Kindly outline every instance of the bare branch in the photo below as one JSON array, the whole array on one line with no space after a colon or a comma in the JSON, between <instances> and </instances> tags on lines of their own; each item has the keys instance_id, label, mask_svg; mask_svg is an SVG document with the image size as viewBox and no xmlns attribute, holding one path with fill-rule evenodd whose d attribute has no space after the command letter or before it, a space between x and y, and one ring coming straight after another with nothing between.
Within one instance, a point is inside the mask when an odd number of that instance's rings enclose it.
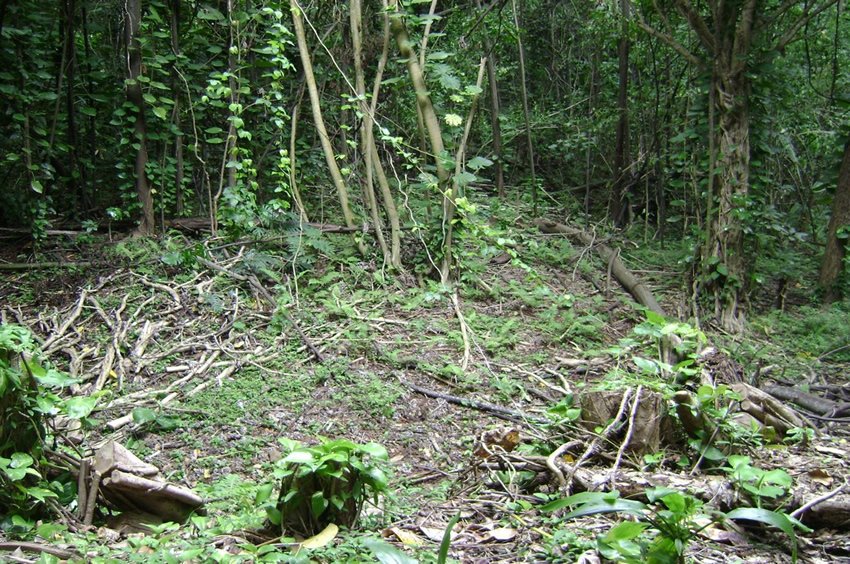
<instances>
[{"instance_id":1,"label":"bare branch","mask_svg":"<svg viewBox=\"0 0 850 564\"><path fill-rule=\"evenodd\" d=\"M659 39L665 43L678 53L690 63L694 65L699 65L702 61L698 56L691 52L683 46L670 35L654 28L645 22L642 16L639 15L637 23L639 27L650 35Z\"/></svg>"},{"instance_id":2,"label":"bare branch","mask_svg":"<svg viewBox=\"0 0 850 564\"><path fill-rule=\"evenodd\" d=\"M775 45L773 50L782 51L791 42L797 37L797 34L801 28L818 15L835 4L838 0L827 0L812 11L805 10L804 12L795 23L791 25L779 39Z\"/></svg>"},{"instance_id":3,"label":"bare branch","mask_svg":"<svg viewBox=\"0 0 850 564\"><path fill-rule=\"evenodd\" d=\"M746 57L749 51L753 36L754 31L755 11L757 0L747 0L742 10L741 17L735 33L733 49L734 57L732 64L734 70L738 72L742 71L746 65Z\"/></svg>"},{"instance_id":4,"label":"bare branch","mask_svg":"<svg viewBox=\"0 0 850 564\"><path fill-rule=\"evenodd\" d=\"M690 26L695 33L706 50L713 56L716 51L716 45L714 36L708 27L705 21L693 7L689 0L674 0L678 10L687 20Z\"/></svg>"}]
</instances>

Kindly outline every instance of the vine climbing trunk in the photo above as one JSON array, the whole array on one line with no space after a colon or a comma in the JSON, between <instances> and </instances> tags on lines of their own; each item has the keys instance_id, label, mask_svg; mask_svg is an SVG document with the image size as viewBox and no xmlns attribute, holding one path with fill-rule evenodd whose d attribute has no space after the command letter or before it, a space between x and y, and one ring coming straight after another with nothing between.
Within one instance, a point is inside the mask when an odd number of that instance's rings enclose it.
<instances>
[{"instance_id":1,"label":"vine climbing trunk","mask_svg":"<svg viewBox=\"0 0 850 564\"><path fill-rule=\"evenodd\" d=\"M365 180L363 186L364 193L374 227L376 238L382 251L385 263L392 263L392 256L383 233L383 225L379 213L377 200L374 187L374 169L370 138L372 134L372 117L365 93L365 77L363 68L362 35L362 12L360 0L350 0L349 5L350 27L353 52L355 75L355 86L358 103L362 116L358 134L360 147L365 169Z\"/></svg>"},{"instance_id":2,"label":"vine climbing trunk","mask_svg":"<svg viewBox=\"0 0 850 564\"><path fill-rule=\"evenodd\" d=\"M321 110L318 88L313 70L312 63L306 40L305 28L300 6L296 0L290 0L290 4L298 49L303 68L315 126L320 140L326 162L338 196L346 226L350 228L355 228L355 217L350 207L348 191L340 170L335 158L335 154L325 125ZM361 241L358 245L361 254L365 254L365 247Z\"/></svg>"},{"instance_id":3,"label":"vine climbing trunk","mask_svg":"<svg viewBox=\"0 0 850 564\"><path fill-rule=\"evenodd\" d=\"M443 239L440 250L444 258L440 267L440 278L443 283L448 283L452 276L451 245L451 235L448 229L456 211L455 204L452 198L451 177L444 163L446 155L440 124L429 94L422 69L417 58L404 23L398 0L392 0L388 3L390 18L390 29L396 40L400 53L406 64L416 95L416 103L423 116L423 120L434 161L437 177L437 188L442 197L443 219Z\"/></svg>"},{"instance_id":4,"label":"vine climbing trunk","mask_svg":"<svg viewBox=\"0 0 850 564\"><path fill-rule=\"evenodd\" d=\"M139 37L141 22L141 0L126 0L124 7L124 39L127 61L127 67L126 98L135 110L134 129L135 142L137 146L134 166L136 193L141 205L142 213L136 232L141 235L150 235L154 230L154 220L153 197L150 185L146 173L148 154L146 145L147 129L145 119L145 108L141 85L139 81L142 68L142 55Z\"/></svg>"},{"instance_id":5,"label":"vine climbing trunk","mask_svg":"<svg viewBox=\"0 0 850 564\"><path fill-rule=\"evenodd\" d=\"M745 318L742 301L746 287L748 271L744 255L744 236L741 222L737 212L746 202L749 192L750 146L750 127L748 107L749 84L743 72L736 74L720 71L715 81L718 127L716 144L718 153L714 182L713 206L714 212L707 225L708 233L702 264L703 275L713 296L715 305L715 316L725 330L739 332L744 329Z\"/></svg>"}]
</instances>

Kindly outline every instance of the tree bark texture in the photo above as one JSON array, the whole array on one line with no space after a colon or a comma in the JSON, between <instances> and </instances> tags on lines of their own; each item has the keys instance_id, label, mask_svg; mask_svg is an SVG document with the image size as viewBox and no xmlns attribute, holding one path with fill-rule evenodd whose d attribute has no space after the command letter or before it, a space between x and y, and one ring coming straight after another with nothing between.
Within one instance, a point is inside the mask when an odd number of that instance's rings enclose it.
<instances>
[{"instance_id":1,"label":"tree bark texture","mask_svg":"<svg viewBox=\"0 0 850 564\"><path fill-rule=\"evenodd\" d=\"M831 217L827 229L826 247L821 266L819 281L824 293L823 297L824 303L830 303L840 299L841 294L839 281L844 270L844 262L847 251L848 241L847 237L850 233L850 138L845 147L837 185L832 207Z\"/></svg>"},{"instance_id":2,"label":"tree bark texture","mask_svg":"<svg viewBox=\"0 0 850 564\"><path fill-rule=\"evenodd\" d=\"M141 204L142 212L137 232L142 235L148 235L154 232L154 215L152 191L146 173L146 167L148 160L148 154L146 146L147 131L144 110L145 109L141 85L138 79L141 75L142 56L139 38L141 19L141 0L127 0L124 6L125 14L124 36L128 66L128 81L126 89L126 95L129 102L134 106L136 113L134 127L135 142L138 146L135 159L135 180L137 196Z\"/></svg>"}]
</instances>

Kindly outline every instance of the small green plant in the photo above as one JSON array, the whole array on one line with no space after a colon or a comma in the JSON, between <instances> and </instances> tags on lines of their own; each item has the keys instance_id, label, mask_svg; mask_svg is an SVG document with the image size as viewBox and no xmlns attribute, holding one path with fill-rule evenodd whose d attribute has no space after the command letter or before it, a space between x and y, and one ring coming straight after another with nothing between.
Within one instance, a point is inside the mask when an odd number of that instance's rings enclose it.
<instances>
[{"instance_id":1,"label":"small green plant","mask_svg":"<svg viewBox=\"0 0 850 564\"><path fill-rule=\"evenodd\" d=\"M46 504L50 499L63 501L74 493L71 479L48 481L43 469L47 464L42 447L48 439L45 422L47 418L60 414L73 419L84 419L90 414L98 397L78 397L62 400L55 392L77 381L45 365L40 360L40 353L30 332L24 326L0 325L0 504L4 514L0 519L0 529L23 533L34 526L32 518L44 513Z\"/></svg>"},{"instance_id":2,"label":"small green plant","mask_svg":"<svg viewBox=\"0 0 850 564\"><path fill-rule=\"evenodd\" d=\"M307 447L296 441L284 438L279 441L288 453L275 464L274 477L280 481L280 492L276 502L269 502L274 484L267 484L261 488L256 500L266 511L271 523L286 532L310 536L317 534L330 524L348 527L354 526L365 503L370 498L376 502L379 494L388 488L388 478L385 470L388 454L384 447L375 443L359 444L343 439L332 440L322 439L317 446Z\"/></svg>"},{"instance_id":3,"label":"small green plant","mask_svg":"<svg viewBox=\"0 0 850 564\"><path fill-rule=\"evenodd\" d=\"M727 459L728 466L723 469L729 474L733 483L751 497L757 507L761 508L766 499L775 500L785 495L791 487L793 482L791 477L786 471L781 469L765 470L751 465L751 460L748 456L736 455L730 455Z\"/></svg>"},{"instance_id":4,"label":"small green plant","mask_svg":"<svg viewBox=\"0 0 850 564\"><path fill-rule=\"evenodd\" d=\"M796 562L797 552L795 527L810 531L798 521L784 514L759 508L739 508L725 514L715 511L703 512L703 503L691 495L668 488L659 487L645 491L649 504L634 500L621 499L618 491L604 492L584 492L548 503L541 508L545 513L575 506L574 510L563 516L564 520L602 513L622 513L632 516L637 520L621 521L597 539L597 549L602 556L610 560L626 562L630 564L647 563L653 564L685 562L686 545L702 530L714 523L726 519L741 519L750 520L777 527L792 539L792 560ZM646 536L646 532L653 532L653 536Z\"/></svg>"}]
</instances>

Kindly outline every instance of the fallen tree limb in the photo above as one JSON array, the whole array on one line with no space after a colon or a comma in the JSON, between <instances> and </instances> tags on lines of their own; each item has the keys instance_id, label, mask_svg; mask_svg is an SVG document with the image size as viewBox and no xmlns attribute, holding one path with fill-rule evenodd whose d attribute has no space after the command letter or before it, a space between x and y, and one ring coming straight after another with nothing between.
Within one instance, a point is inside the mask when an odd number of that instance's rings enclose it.
<instances>
[{"instance_id":1,"label":"fallen tree limb","mask_svg":"<svg viewBox=\"0 0 850 564\"><path fill-rule=\"evenodd\" d=\"M586 246L593 246L599 256L610 268L612 274L617 280L634 298L637 302L656 313L666 316L664 309L659 304L652 293L628 268L619 257L619 252L606 245L596 243L593 236L584 231L544 219L535 219L534 223L543 233L558 233L566 235L569 239L574 239Z\"/></svg>"},{"instance_id":2,"label":"fallen tree limb","mask_svg":"<svg viewBox=\"0 0 850 564\"><path fill-rule=\"evenodd\" d=\"M71 262L58 262L54 261L52 262L22 263L0 263L0 271L25 271L56 268L80 268L89 267L98 264L106 264L104 263L97 263L89 261Z\"/></svg>"},{"instance_id":3,"label":"fallen tree limb","mask_svg":"<svg viewBox=\"0 0 850 564\"><path fill-rule=\"evenodd\" d=\"M510 421L523 423L529 421L541 424L547 422L545 419L518 411L505 408L486 402L452 395L425 388L409 382L397 376L401 383L415 392L436 399L441 399L454 404L488 413L498 418Z\"/></svg>"},{"instance_id":4,"label":"fallen tree limb","mask_svg":"<svg viewBox=\"0 0 850 564\"><path fill-rule=\"evenodd\" d=\"M850 404L844 403L840 404L832 400L827 399L805 392L796 388L784 386L765 386L764 391L777 399L785 401L789 401L815 414L830 417L835 417L843 415L850 411Z\"/></svg>"},{"instance_id":5,"label":"fallen tree limb","mask_svg":"<svg viewBox=\"0 0 850 564\"><path fill-rule=\"evenodd\" d=\"M19 542L10 541L8 542L0 542L0 551L15 551L20 550L26 552L46 553L64 560L71 560L80 556L78 553L44 544L33 542L17 541Z\"/></svg>"}]
</instances>

